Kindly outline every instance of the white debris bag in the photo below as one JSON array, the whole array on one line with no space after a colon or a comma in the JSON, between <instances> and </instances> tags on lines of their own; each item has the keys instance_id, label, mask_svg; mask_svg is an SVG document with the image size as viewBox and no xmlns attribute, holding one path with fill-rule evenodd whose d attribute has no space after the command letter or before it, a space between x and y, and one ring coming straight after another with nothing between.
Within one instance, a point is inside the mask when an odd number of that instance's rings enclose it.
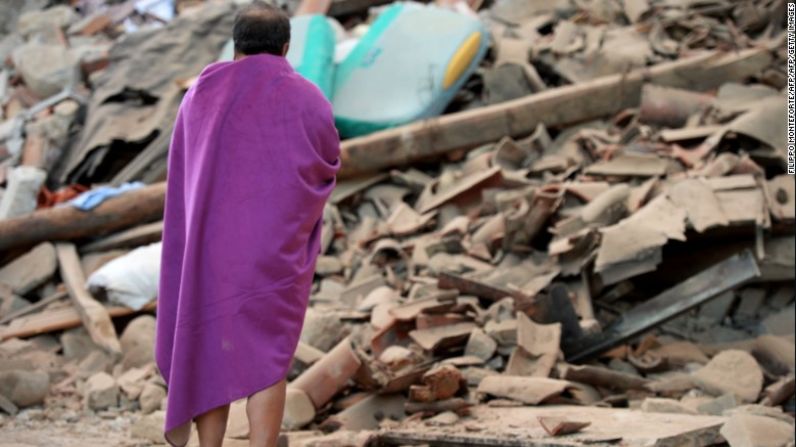
<instances>
[{"instance_id":1,"label":"white debris bag","mask_svg":"<svg viewBox=\"0 0 796 447\"><path fill-rule=\"evenodd\" d=\"M100 295L104 294L110 302L123 305L133 309L138 310L157 297L158 290L162 243L156 242L136 249L107 263L89 276L86 287L94 294Z\"/></svg>"}]
</instances>

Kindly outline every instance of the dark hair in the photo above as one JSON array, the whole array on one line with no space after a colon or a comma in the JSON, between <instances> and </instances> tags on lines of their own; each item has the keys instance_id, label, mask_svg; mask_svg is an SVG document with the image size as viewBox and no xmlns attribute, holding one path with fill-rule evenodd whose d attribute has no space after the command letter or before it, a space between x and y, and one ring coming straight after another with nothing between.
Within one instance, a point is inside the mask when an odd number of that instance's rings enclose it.
<instances>
[{"instance_id":1,"label":"dark hair","mask_svg":"<svg viewBox=\"0 0 796 447\"><path fill-rule=\"evenodd\" d=\"M235 51L241 54L246 55L265 53L282 56L283 46L290 41L290 23L288 17L281 9L257 0L242 9L235 18L233 29L233 38Z\"/></svg>"}]
</instances>

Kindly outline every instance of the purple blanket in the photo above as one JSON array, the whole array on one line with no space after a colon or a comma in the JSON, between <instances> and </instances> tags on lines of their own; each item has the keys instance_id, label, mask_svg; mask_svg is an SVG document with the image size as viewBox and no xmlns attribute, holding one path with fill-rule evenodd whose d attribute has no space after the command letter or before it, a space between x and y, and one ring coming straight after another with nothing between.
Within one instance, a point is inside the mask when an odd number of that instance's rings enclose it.
<instances>
[{"instance_id":1,"label":"purple blanket","mask_svg":"<svg viewBox=\"0 0 796 447\"><path fill-rule=\"evenodd\" d=\"M213 63L204 69L195 85L186 93L177 116L169 153L157 319L156 362L169 387L165 431L166 439L175 446L187 442L191 420L199 414L247 396L275 384L287 375L303 323L319 248L323 206L335 184L335 175L339 167L339 141L330 104L318 89L295 72L284 57L261 54L233 62Z\"/></svg>"}]
</instances>

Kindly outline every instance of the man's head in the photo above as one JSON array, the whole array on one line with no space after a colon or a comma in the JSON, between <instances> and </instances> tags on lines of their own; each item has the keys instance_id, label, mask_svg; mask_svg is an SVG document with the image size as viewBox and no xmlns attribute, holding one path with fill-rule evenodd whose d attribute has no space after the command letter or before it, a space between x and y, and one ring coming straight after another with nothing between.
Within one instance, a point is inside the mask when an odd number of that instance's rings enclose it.
<instances>
[{"instance_id":1,"label":"man's head","mask_svg":"<svg viewBox=\"0 0 796 447\"><path fill-rule=\"evenodd\" d=\"M233 38L235 50L235 60L246 56L263 53L281 56L286 55L290 39L290 23L286 14L278 8L257 0L244 7L236 16L233 29Z\"/></svg>"}]
</instances>

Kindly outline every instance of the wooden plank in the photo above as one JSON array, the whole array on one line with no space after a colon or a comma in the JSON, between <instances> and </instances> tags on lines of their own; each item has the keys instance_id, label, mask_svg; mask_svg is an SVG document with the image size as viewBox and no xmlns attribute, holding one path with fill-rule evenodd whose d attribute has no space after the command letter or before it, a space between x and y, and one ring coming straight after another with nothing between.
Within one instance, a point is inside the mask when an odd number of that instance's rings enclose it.
<instances>
[{"instance_id":1,"label":"wooden plank","mask_svg":"<svg viewBox=\"0 0 796 447\"><path fill-rule=\"evenodd\" d=\"M705 91L730 81L739 81L767 67L773 61L769 48L755 48L731 53L711 52L626 73L606 76L581 84L561 87L498 104L434 118L344 141L341 148L342 166L337 178L351 177L438 156L457 149L466 149L496 141L505 136L519 137L531 134L538 125L561 126L603 117L640 104L641 88L646 83Z\"/></svg>"},{"instance_id":2,"label":"wooden plank","mask_svg":"<svg viewBox=\"0 0 796 447\"><path fill-rule=\"evenodd\" d=\"M65 291L59 291L47 297L42 299L35 303L10 313L1 319L0 320L0 324L5 324L17 318L42 309L48 305L64 298L68 297L68 293Z\"/></svg>"},{"instance_id":3,"label":"wooden plank","mask_svg":"<svg viewBox=\"0 0 796 447\"><path fill-rule=\"evenodd\" d=\"M79 248L80 253L84 253L106 251L115 249L136 247L161 240L163 227L163 221L143 225L119 232L81 246Z\"/></svg>"},{"instance_id":4,"label":"wooden plank","mask_svg":"<svg viewBox=\"0 0 796 447\"><path fill-rule=\"evenodd\" d=\"M10 322L8 326L4 327L0 327L0 340L4 340L15 337L23 338L78 327L83 323L80 315L74 306L69 306L60 308L48 310L33 314L19 317ZM156 306L154 301L138 311L129 308L121 306L106 307L106 311L111 318L123 317L141 312L154 310Z\"/></svg>"},{"instance_id":5,"label":"wooden plank","mask_svg":"<svg viewBox=\"0 0 796 447\"><path fill-rule=\"evenodd\" d=\"M601 333L591 337L583 337L579 345L566 353L568 362L582 362L616 346L693 308L708 301L724 292L760 275L760 271L752 253L748 250L739 253L700 272L649 300L636 306L625 313Z\"/></svg>"},{"instance_id":6,"label":"wooden plank","mask_svg":"<svg viewBox=\"0 0 796 447\"><path fill-rule=\"evenodd\" d=\"M110 316L105 307L95 300L85 288L86 281L77 252L74 244L62 242L55 244L59 262L61 276L68 290L74 306L79 314L84 325L94 342L113 355L121 355L121 347Z\"/></svg>"}]
</instances>

